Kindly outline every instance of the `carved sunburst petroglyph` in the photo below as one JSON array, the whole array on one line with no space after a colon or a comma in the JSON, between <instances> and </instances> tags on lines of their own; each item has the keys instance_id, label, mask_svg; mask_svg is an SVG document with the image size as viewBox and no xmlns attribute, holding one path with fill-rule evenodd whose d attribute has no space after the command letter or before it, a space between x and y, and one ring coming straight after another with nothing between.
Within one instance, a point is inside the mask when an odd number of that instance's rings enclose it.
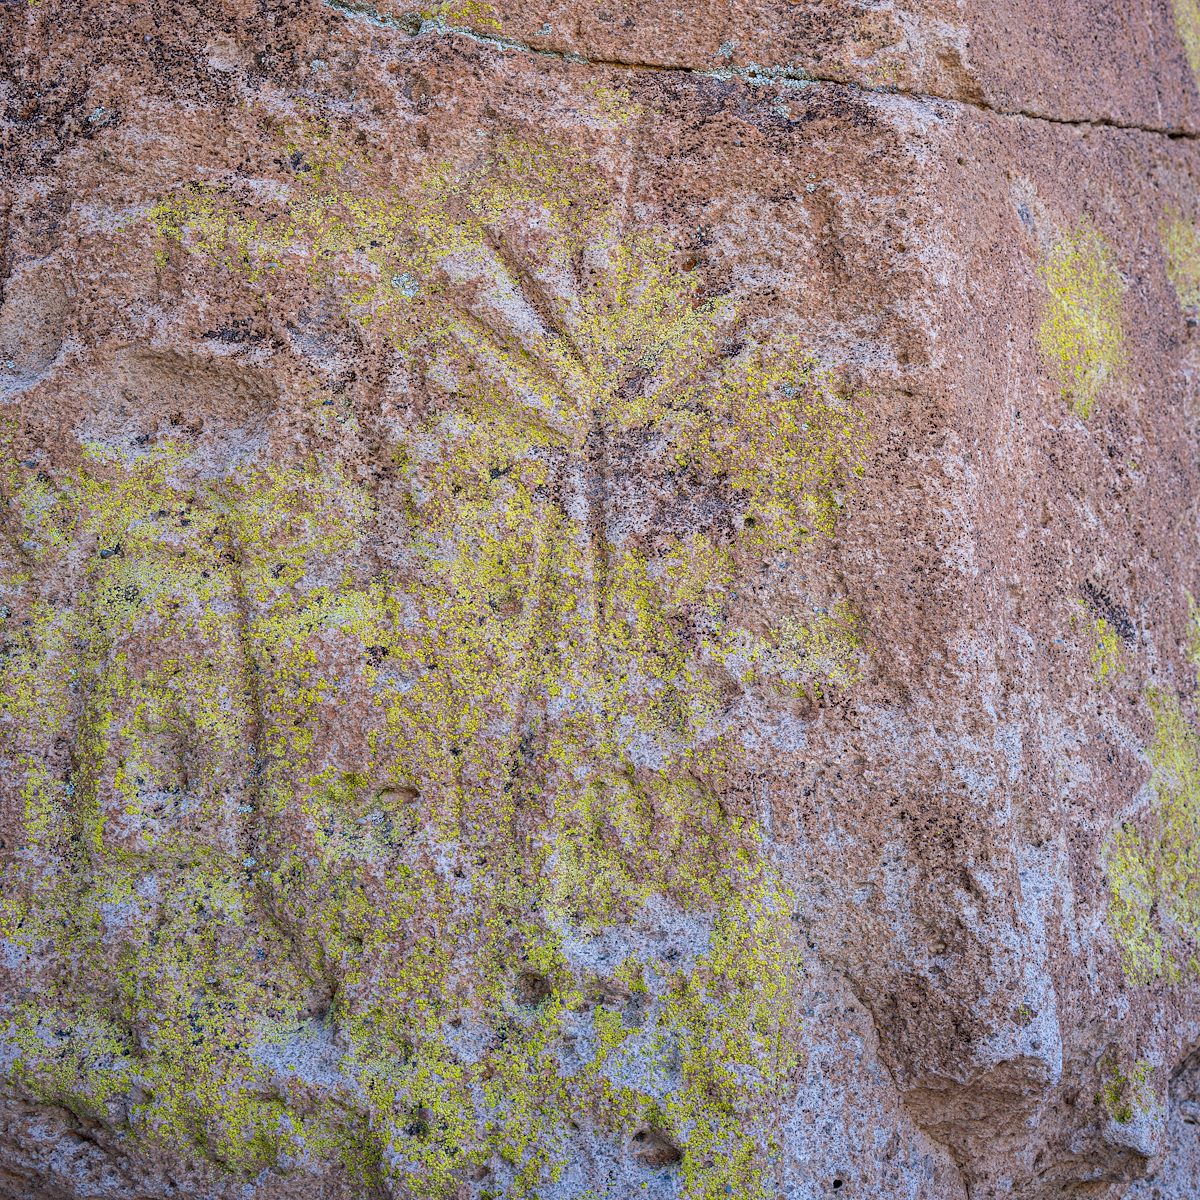
<instances>
[{"instance_id":1,"label":"carved sunburst petroglyph","mask_svg":"<svg viewBox=\"0 0 1200 1200\"><path fill-rule=\"evenodd\" d=\"M398 485L384 501L353 480L352 464L302 453L294 463L247 463L199 480L179 439L120 452L94 445L70 474L40 481L10 456L3 491L29 554L72 564L79 595L65 614L35 604L7 662L9 734L24 756L31 845L40 836L41 874L11 870L6 932L44 947L55 974L45 1011L80 1037L65 1068L41 1036L46 1013L23 1009L12 1029L29 1086L89 1113L124 1095L131 1128L248 1171L302 1157L336 1159L373 1184L441 1197L486 1167L511 1196L533 1192L585 1151L576 1129L668 1148L690 1197L768 1195L775 1132L794 1059L796 957L788 897L753 816L734 812L721 793L740 746L727 698L755 678L792 690L852 683L861 653L848 607L755 636L733 620L735 592L770 561L829 531L863 461L863 422L809 354L744 326L733 298L705 298L660 231L627 229L594 169L555 146L507 142L473 171L441 170L407 193L375 189L320 141L288 148L297 180L254 211L229 190L186 188L152 209L163 258L182 247L263 289L299 273L395 348L387 411L372 413ZM90 959L118 963L111 980L126 1026L92 1026L78 1013L73 971ZM335 1029L329 1078L304 1083L279 1065L323 1033ZM48 772L47 715L75 732L74 765ZM360 565L372 543L386 536L399 548L388 564ZM116 903L133 913L124 928L98 918ZM51 846L58 819L81 835Z\"/></svg>"},{"instance_id":2,"label":"carved sunburst petroglyph","mask_svg":"<svg viewBox=\"0 0 1200 1200\"><path fill-rule=\"evenodd\" d=\"M739 569L732 560L739 550L778 555L832 529L842 490L861 469L863 430L859 417L815 360L791 339L757 341L742 326L731 298L704 299L661 233L623 231L603 184L559 148L515 142L506 143L479 169L462 176L436 172L418 198L364 196L345 183L346 165L320 149L305 164L300 191L272 221L251 219L219 191L196 191L159 206L153 215L160 231L267 284L274 274L299 269L332 283L361 323L380 326L402 351L422 422L409 422L404 456L416 481L420 526L470 539L489 518L454 501L440 505L434 474L452 472L455 448L488 460L507 482L479 491L493 518L515 463L535 511L575 545L590 586L570 596L590 609L594 634L603 626L605 582L613 556L635 571L650 565L654 581L700 569L712 578L681 585L717 603ZM685 518L666 519L650 537L629 537L652 522L612 496L650 475L659 483L652 491L689 502ZM852 664L813 661L795 682L819 685L823 676L845 677ZM544 565L551 555L548 527L535 542L534 559ZM849 634L848 613L842 609L832 625Z\"/></svg>"}]
</instances>

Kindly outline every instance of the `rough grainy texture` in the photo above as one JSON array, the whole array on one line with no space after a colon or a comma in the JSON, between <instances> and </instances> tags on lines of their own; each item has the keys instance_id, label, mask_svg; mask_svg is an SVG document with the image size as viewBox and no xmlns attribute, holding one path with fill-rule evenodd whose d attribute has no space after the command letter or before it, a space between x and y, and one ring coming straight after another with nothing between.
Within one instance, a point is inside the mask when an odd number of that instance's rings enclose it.
<instances>
[{"instance_id":1,"label":"rough grainy texture","mask_svg":"<svg viewBox=\"0 0 1200 1200\"><path fill-rule=\"evenodd\" d=\"M1200 3L773 0L688 5L451 0L427 8L302 0L95 4L0 2L0 855L0 1197L274 1200L584 1198L1179 1198L1200 1195L1200 574L1197 541L1200 272Z\"/></svg>"}]
</instances>

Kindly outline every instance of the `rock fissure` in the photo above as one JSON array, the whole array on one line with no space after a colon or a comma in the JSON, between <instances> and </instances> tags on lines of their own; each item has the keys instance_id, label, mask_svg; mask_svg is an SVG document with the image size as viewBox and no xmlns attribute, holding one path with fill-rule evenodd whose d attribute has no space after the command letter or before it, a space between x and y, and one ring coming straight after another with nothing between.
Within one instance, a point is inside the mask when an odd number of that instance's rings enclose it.
<instances>
[{"instance_id":1,"label":"rock fissure","mask_svg":"<svg viewBox=\"0 0 1200 1200\"><path fill-rule=\"evenodd\" d=\"M926 104L943 103L961 106L1000 117L1029 120L1077 129L1112 129L1187 141L1200 140L1200 131L1143 124L1102 117L1065 117L1023 108L1007 108L970 98L891 86L874 87L844 77L779 66L697 67L684 64L654 63L592 56L578 52L535 46L517 39L446 22L442 19L425 19L411 27L402 19L385 17L372 8L338 0L323 0L330 7L353 18L364 19L379 26L407 33L410 37L459 36L488 48L551 59L573 65L639 72L676 74L721 80L738 80L754 85L781 83L792 85L821 84L836 86L866 95L894 96Z\"/></svg>"}]
</instances>

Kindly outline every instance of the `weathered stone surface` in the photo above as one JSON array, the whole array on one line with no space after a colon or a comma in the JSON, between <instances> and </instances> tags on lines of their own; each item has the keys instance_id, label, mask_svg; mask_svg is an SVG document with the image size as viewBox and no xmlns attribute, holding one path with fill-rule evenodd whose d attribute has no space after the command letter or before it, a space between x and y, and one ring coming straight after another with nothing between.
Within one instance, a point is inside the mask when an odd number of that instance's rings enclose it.
<instances>
[{"instance_id":1,"label":"weathered stone surface","mask_svg":"<svg viewBox=\"0 0 1200 1200\"><path fill-rule=\"evenodd\" d=\"M484 37L506 38L542 52L575 55L590 61L646 67L836 80L887 87L1058 120L1089 120L1181 131L1198 129L1197 88L1188 60L1200 57L1200 8L1191 0L1163 0L1137 9L1090 0L1072 6L1068 18L1060 5L1043 0L998 4L980 0L929 0L887 5L841 0L755 0L751 2L650 6L631 3L531 5L522 0L496 6L500 27L478 26ZM374 8L384 18L403 17L405 4Z\"/></svg>"},{"instance_id":2,"label":"weathered stone surface","mask_svg":"<svg viewBox=\"0 0 1200 1200\"><path fill-rule=\"evenodd\" d=\"M1196 381L1200 270L1195 6L761 3L688 7L445 3L429 9L291 4L70 6L5 5L0 323L0 848L3 852L0 1194L15 1197L913 1197L1186 1197L1199 1191L1200 776Z\"/></svg>"}]
</instances>

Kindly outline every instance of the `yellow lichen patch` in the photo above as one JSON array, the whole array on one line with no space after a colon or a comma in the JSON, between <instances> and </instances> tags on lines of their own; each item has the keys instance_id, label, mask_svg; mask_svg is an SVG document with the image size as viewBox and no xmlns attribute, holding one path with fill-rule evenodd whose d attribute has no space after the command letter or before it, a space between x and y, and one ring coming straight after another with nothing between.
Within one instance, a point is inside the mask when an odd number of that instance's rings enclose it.
<instances>
[{"instance_id":1,"label":"yellow lichen patch","mask_svg":"<svg viewBox=\"0 0 1200 1200\"><path fill-rule=\"evenodd\" d=\"M330 0L333 7L349 14L365 16L379 23L398 26L413 35L420 33L430 24L437 28L482 33L499 33L502 27L495 7L484 0L446 0L416 8L394 0L380 0L375 5L361 0Z\"/></svg>"},{"instance_id":2,"label":"yellow lichen patch","mask_svg":"<svg viewBox=\"0 0 1200 1200\"><path fill-rule=\"evenodd\" d=\"M1042 353L1055 370L1062 395L1081 418L1089 417L1101 392L1118 378L1126 363L1122 309L1125 286L1107 242L1087 217L1060 235L1037 268L1049 294L1038 338Z\"/></svg>"},{"instance_id":3,"label":"yellow lichen patch","mask_svg":"<svg viewBox=\"0 0 1200 1200\"><path fill-rule=\"evenodd\" d=\"M848 490L863 469L866 441L865 428L853 403L839 392L832 377L800 345L788 343L750 348L725 369L707 401L703 418L680 418L689 436L683 439L683 457L693 456L726 479L745 504L744 536L752 543L778 551L793 549L813 536L831 534L843 501L840 486Z\"/></svg>"},{"instance_id":4,"label":"yellow lichen patch","mask_svg":"<svg viewBox=\"0 0 1200 1200\"><path fill-rule=\"evenodd\" d=\"M749 1133L755 1109L779 1103L782 1087L798 1060L787 1033L795 1019L795 998L788 983L799 967L785 929L787 896L767 880L741 879L716 923L710 949L690 975L673 982L662 1022L678 1048L682 1063L682 1086L667 1098L663 1107L672 1128L689 1130L683 1163L684 1195L711 1200L730 1195L762 1200L774 1194L761 1170L762 1151L778 1154L777 1130L766 1129L767 1146L757 1144L759 1132Z\"/></svg>"},{"instance_id":5,"label":"yellow lichen patch","mask_svg":"<svg viewBox=\"0 0 1200 1200\"><path fill-rule=\"evenodd\" d=\"M1100 1064L1105 1073L1105 1079L1097 1100L1112 1120L1119 1124L1128 1124L1138 1116L1152 1111L1154 1104L1154 1095L1151 1083L1153 1072L1151 1065L1146 1060L1138 1060L1125 1072L1109 1056Z\"/></svg>"},{"instance_id":6,"label":"yellow lichen patch","mask_svg":"<svg viewBox=\"0 0 1200 1200\"><path fill-rule=\"evenodd\" d=\"M1187 615L1185 651L1188 660L1197 672L1197 678L1200 682L1200 607L1189 592L1187 598Z\"/></svg>"},{"instance_id":7,"label":"yellow lichen patch","mask_svg":"<svg viewBox=\"0 0 1200 1200\"><path fill-rule=\"evenodd\" d=\"M1095 639L1090 652L1094 680L1102 683L1107 681L1124 670L1121 653L1120 640L1115 629L1106 619L1100 618L1094 621L1094 631Z\"/></svg>"},{"instance_id":8,"label":"yellow lichen patch","mask_svg":"<svg viewBox=\"0 0 1200 1200\"><path fill-rule=\"evenodd\" d=\"M730 548L717 545L700 533L696 532L684 538L678 539L661 558L661 568L665 591L669 602L674 608L697 608L711 617L717 617L727 604L729 590L736 577L736 564Z\"/></svg>"},{"instance_id":9,"label":"yellow lichen patch","mask_svg":"<svg viewBox=\"0 0 1200 1200\"><path fill-rule=\"evenodd\" d=\"M170 916L151 938L131 938L122 950L118 992L124 1002L124 1017L141 1032L137 1066L150 1085L136 1118L148 1135L172 1144L203 1145L217 1162L237 1170L257 1169L278 1161L281 1153L298 1146L297 1129L267 1087L268 1073L253 1053L257 1042L273 1026L295 1024L307 981L297 972L287 940L254 912L257 902L252 888L237 883L236 867L218 859L202 867L185 868L172 878Z\"/></svg>"},{"instance_id":10,"label":"yellow lichen patch","mask_svg":"<svg viewBox=\"0 0 1200 1200\"><path fill-rule=\"evenodd\" d=\"M1197 947L1200 940L1200 737L1184 715L1177 700L1161 692L1150 692L1147 697L1155 723L1155 737L1150 749L1154 799L1149 813L1139 821L1126 821L1110 839L1106 849L1106 870L1110 891L1108 925L1122 952L1125 974L1131 983L1143 984L1158 980L1175 983L1200 971Z\"/></svg>"},{"instance_id":11,"label":"yellow lichen patch","mask_svg":"<svg viewBox=\"0 0 1200 1200\"><path fill-rule=\"evenodd\" d=\"M648 1125L678 1148L681 1197L772 1196L778 1112L793 1075L798 961L789 895L754 816L735 813L724 794L740 753L723 712L749 664L784 689L845 690L860 676L865 650L848 605L782 623L760 644L738 625L739 590L755 590L763 565L830 533L863 468L867 430L854 398L791 337L745 332L735 302L707 298L661 229L627 230L598 172L564 147L507 141L473 171L444 167L403 189L367 185L369 165L340 154L331 138L298 136L288 148L297 178L262 208L222 189L184 189L149 214L167 252L257 286L279 273L341 297L344 316L390 342L400 362L386 513L338 462L309 453L197 483L183 446L120 457L94 448L70 477L48 483L5 463L4 485L32 553L55 565L86 563L69 611L33 602L8 669L17 684L8 717L23 763L28 844L57 846L62 868L50 882L16 870L5 924L57 966L56 1003L93 990L101 963L117 961L104 986L138 1036L111 1063L96 1052L89 1095L152 1079L131 1128L246 1174L307 1156L342 1160L363 1182L425 1197L454 1196L471 1170L490 1164L510 1196L533 1195L563 1171L577 1126L617 1139ZM671 954L647 952L598 977L583 946L664 914L692 932ZM291 1046L336 1026L338 1053L323 1083L290 1068ZM47 710L76 740L68 779L43 769ZM403 533L398 560L373 560L369 532L385 520ZM617 485L643 488L632 529L612 496ZM681 486L694 493L683 522L670 506ZM30 1056L28 1078L59 1086ZM79 835L53 841L58 821Z\"/></svg>"},{"instance_id":12,"label":"yellow lichen patch","mask_svg":"<svg viewBox=\"0 0 1200 1200\"><path fill-rule=\"evenodd\" d=\"M1174 16L1178 35L1183 45L1188 62L1194 76L1200 81L1200 4L1195 0L1173 0Z\"/></svg>"},{"instance_id":13,"label":"yellow lichen patch","mask_svg":"<svg viewBox=\"0 0 1200 1200\"><path fill-rule=\"evenodd\" d=\"M633 99L627 88L613 88L597 83L585 84L585 90L593 97L596 111L601 120L619 125L626 125L638 119L645 111L642 105Z\"/></svg>"},{"instance_id":14,"label":"yellow lichen patch","mask_svg":"<svg viewBox=\"0 0 1200 1200\"><path fill-rule=\"evenodd\" d=\"M43 603L4 663L5 746L34 748L23 755L26 848L38 851L6 869L6 888L26 901L8 905L6 932L12 945L36 949L53 972L40 989L58 1007L56 1055L43 1049L43 1014L21 1010L10 1021L21 1078L36 1092L92 1116L97 1098L126 1094L135 1079L144 1098L125 1110L141 1137L198 1148L227 1170L256 1170L297 1149L303 1126L271 1093L253 1048L274 1028L294 1027L320 958L310 949L298 949L274 924L254 868L270 837L243 816L255 807L234 799L246 780L279 780L269 736L255 747L256 724L272 711L270 692L256 686L266 674L253 668L255 628L246 586L266 590L253 574L253 542L242 544L239 528L270 534L272 561L291 569L269 572L270 587L287 590L304 609L301 567L341 546L318 499L339 477L270 471L215 487L189 480L182 452L167 444L127 460L90 448L75 471L41 485L49 497L29 506L13 493L29 542L79 568L72 607L52 614ZM36 752L52 723L55 737L74 732L74 768L65 779L49 775ZM121 1015L121 1053L108 1038L85 1037L92 1009ZM292 679L282 684L293 710ZM355 511L343 494L338 513Z\"/></svg>"},{"instance_id":15,"label":"yellow lichen patch","mask_svg":"<svg viewBox=\"0 0 1200 1200\"><path fill-rule=\"evenodd\" d=\"M80 1118L94 1120L108 1118L108 1101L123 1096L129 1085L131 1059L129 1039L116 1022L102 1014L86 1011L70 1011L51 1005L28 1003L19 1006L6 1027L17 1054L13 1074L44 1102L64 1106Z\"/></svg>"},{"instance_id":16,"label":"yellow lichen patch","mask_svg":"<svg viewBox=\"0 0 1200 1200\"><path fill-rule=\"evenodd\" d=\"M493 5L477 0L442 0L442 2L421 10L421 15L424 19L437 21L453 27L500 30L501 25L497 12Z\"/></svg>"},{"instance_id":17,"label":"yellow lichen patch","mask_svg":"<svg viewBox=\"0 0 1200 1200\"><path fill-rule=\"evenodd\" d=\"M1196 223L1177 211L1170 211L1160 225L1160 234L1166 259L1168 278L1177 295L1180 305L1186 310L1200 309L1200 230Z\"/></svg>"},{"instance_id":18,"label":"yellow lichen patch","mask_svg":"<svg viewBox=\"0 0 1200 1200\"><path fill-rule=\"evenodd\" d=\"M29 737L31 746L44 746L55 730L61 728L69 712L70 700L67 686L70 678L68 665L71 623L58 615L48 603L39 600L32 603L22 623L13 622L11 615L4 618L1 626L8 640L8 648L5 658L5 688L0 694L0 713Z\"/></svg>"},{"instance_id":19,"label":"yellow lichen patch","mask_svg":"<svg viewBox=\"0 0 1200 1200\"><path fill-rule=\"evenodd\" d=\"M1081 630L1090 641L1087 648L1094 681L1099 684L1111 684L1117 676L1124 673L1125 665L1120 636L1114 626L1106 617L1091 617L1083 600L1075 600L1072 605L1070 623L1072 630Z\"/></svg>"},{"instance_id":20,"label":"yellow lichen patch","mask_svg":"<svg viewBox=\"0 0 1200 1200\"><path fill-rule=\"evenodd\" d=\"M804 621L792 616L783 618L774 629L770 638L762 639L731 631L724 652L731 664L738 667L745 682L761 677L788 693L816 700L845 690L858 681L863 669L864 651L857 620L846 603L840 600L828 611L818 612L814 618Z\"/></svg>"}]
</instances>

